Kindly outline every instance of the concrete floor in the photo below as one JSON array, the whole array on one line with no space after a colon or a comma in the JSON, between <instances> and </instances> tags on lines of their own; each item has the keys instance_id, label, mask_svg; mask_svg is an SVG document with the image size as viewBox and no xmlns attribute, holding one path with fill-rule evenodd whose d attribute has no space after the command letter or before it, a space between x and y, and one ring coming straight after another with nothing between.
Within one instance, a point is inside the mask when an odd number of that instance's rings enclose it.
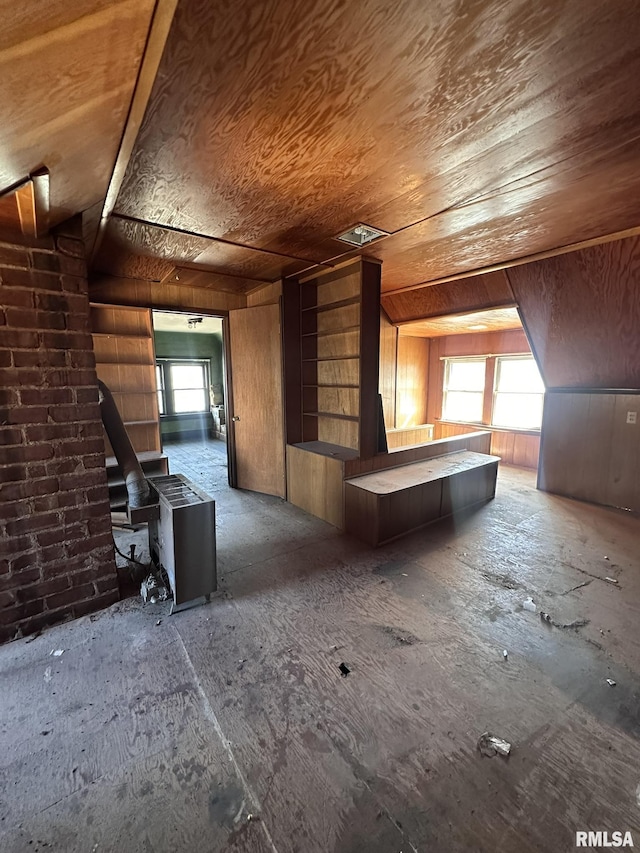
<instances>
[{"instance_id":1,"label":"concrete floor","mask_svg":"<svg viewBox=\"0 0 640 853\"><path fill-rule=\"evenodd\" d=\"M126 600L108 610L0 648L1 695L0 706L0 850L7 851L274 851L393 853L415 851L574 851L576 830L631 831L640 845L640 579L638 555L640 520L629 515L536 492L533 472L502 468L495 502L374 551L280 500L221 488L217 492L219 565L223 593L209 605L168 618L167 607ZM482 757L475 747L479 734L489 730L513 743L511 757ZM528 595L560 626L587 619L582 627L557 628L522 607ZM343 661L352 671L345 678L338 668Z\"/></svg>"}]
</instances>

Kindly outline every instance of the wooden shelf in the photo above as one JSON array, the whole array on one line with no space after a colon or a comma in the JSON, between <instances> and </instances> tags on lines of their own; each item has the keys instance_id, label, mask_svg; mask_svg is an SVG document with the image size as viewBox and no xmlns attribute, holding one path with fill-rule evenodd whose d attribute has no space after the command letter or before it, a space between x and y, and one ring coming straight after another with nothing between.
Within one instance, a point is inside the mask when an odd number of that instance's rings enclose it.
<instances>
[{"instance_id":1,"label":"wooden shelf","mask_svg":"<svg viewBox=\"0 0 640 853\"><path fill-rule=\"evenodd\" d=\"M359 296L353 296L345 299L319 305L312 306L300 309L302 313L313 311L318 312L323 312L357 304L361 301Z\"/></svg>"},{"instance_id":2,"label":"wooden shelf","mask_svg":"<svg viewBox=\"0 0 640 853\"><path fill-rule=\"evenodd\" d=\"M352 325L332 330L321 330L314 332L303 333L301 337L323 337L337 335L360 330L360 325Z\"/></svg>"},{"instance_id":3,"label":"wooden shelf","mask_svg":"<svg viewBox=\"0 0 640 853\"><path fill-rule=\"evenodd\" d=\"M356 360L361 357L358 355L339 355L337 356L331 356L312 358L306 358L302 359L302 362L320 362L333 361Z\"/></svg>"},{"instance_id":4,"label":"wooden shelf","mask_svg":"<svg viewBox=\"0 0 640 853\"><path fill-rule=\"evenodd\" d=\"M356 422L360 420L358 416L347 415L335 413L325 412L303 412L303 417L312 417L317 418L326 417L335 419L340 420L355 421Z\"/></svg>"},{"instance_id":5,"label":"wooden shelf","mask_svg":"<svg viewBox=\"0 0 640 853\"><path fill-rule=\"evenodd\" d=\"M306 383L301 386L304 388L323 388L346 389L359 389L359 384L306 384Z\"/></svg>"}]
</instances>

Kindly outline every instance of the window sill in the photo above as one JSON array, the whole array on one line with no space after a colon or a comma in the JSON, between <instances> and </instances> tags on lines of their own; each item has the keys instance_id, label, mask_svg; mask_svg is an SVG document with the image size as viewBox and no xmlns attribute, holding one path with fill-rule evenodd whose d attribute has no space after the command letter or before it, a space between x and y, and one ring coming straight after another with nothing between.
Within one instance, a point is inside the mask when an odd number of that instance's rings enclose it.
<instances>
[{"instance_id":1,"label":"window sill","mask_svg":"<svg viewBox=\"0 0 640 853\"><path fill-rule=\"evenodd\" d=\"M455 421L450 419L436 418L435 423L452 424L473 427L478 430L489 430L493 432L497 432L514 433L526 435L541 435L541 429L531 428L501 427L477 422L459 421Z\"/></svg>"}]
</instances>

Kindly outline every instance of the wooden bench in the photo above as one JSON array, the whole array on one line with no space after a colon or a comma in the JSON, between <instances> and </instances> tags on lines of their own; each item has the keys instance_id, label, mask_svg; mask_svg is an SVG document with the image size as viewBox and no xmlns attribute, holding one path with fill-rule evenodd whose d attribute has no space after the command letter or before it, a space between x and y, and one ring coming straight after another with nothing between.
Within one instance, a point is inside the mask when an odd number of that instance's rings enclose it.
<instances>
[{"instance_id":1,"label":"wooden bench","mask_svg":"<svg viewBox=\"0 0 640 853\"><path fill-rule=\"evenodd\" d=\"M426 460L377 471L345 480L345 530L374 546L388 542L434 521L476 504L494 498L499 457L463 450Z\"/></svg>"}]
</instances>

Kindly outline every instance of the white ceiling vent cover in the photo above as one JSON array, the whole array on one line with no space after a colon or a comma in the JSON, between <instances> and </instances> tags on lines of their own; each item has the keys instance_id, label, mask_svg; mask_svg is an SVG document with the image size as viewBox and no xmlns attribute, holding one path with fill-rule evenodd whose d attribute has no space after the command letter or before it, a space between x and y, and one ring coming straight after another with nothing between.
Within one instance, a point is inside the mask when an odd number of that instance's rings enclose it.
<instances>
[{"instance_id":1,"label":"white ceiling vent cover","mask_svg":"<svg viewBox=\"0 0 640 853\"><path fill-rule=\"evenodd\" d=\"M347 231L335 238L348 244L360 247L370 243L382 237L389 236L389 233L361 223L359 223Z\"/></svg>"}]
</instances>

